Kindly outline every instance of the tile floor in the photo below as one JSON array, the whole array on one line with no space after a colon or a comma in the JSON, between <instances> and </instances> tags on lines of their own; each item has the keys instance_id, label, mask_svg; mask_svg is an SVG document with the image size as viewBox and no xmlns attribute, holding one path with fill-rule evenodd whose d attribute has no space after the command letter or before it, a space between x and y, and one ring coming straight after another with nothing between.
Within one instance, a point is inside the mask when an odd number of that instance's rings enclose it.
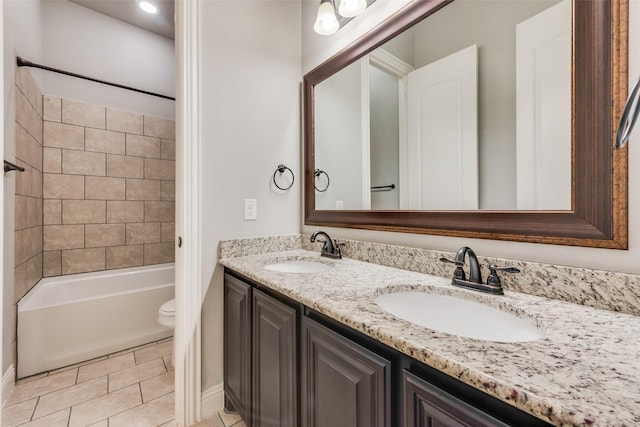
<instances>
[{"instance_id":1,"label":"tile floor","mask_svg":"<svg viewBox=\"0 0 640 427\"><path fill-rule=\"evenodd\" d=\"M153 427L174 425L174 372L170 362L172 345L170 338L31 377L18 381L11 395L2 410L2 427L24 426L29 427L119 427L146 426ZM221 412L212 418L199 423L197 427L245 427L238 416Z\"/></svg>"}]
</instances>

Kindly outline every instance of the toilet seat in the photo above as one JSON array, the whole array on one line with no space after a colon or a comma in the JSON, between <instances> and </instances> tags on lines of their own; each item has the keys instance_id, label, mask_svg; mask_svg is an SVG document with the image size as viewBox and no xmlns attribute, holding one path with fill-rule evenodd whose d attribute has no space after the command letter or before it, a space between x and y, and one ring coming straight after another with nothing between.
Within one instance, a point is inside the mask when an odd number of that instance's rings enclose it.
<instances>
[{"instance_id":1,"label":"toilet seat","mask_svg":"<svg viewBox=\"0 0 640 427\"><path fill-rule=\"evenodd\" d=\"M175 327L175 299L172 299L162 304L158 311L158 322L162 325L169 328L174 329Z\"/></svg>"},{"instance_id":2,"label":"toilet seat","mask_svg":"<svg viewBox=\"0 0 640 427\"><path fill-rule=\"evenodd\" d=\"M161 315L168 316L175 316L175 299L172 299L162 304L159 310L159 314Z\"/></svg>"}]
</instances>

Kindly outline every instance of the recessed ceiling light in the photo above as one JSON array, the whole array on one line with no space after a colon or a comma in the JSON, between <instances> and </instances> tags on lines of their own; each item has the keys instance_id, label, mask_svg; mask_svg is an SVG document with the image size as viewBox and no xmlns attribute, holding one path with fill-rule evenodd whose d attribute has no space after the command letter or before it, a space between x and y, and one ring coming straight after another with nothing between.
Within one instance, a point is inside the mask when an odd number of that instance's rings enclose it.
<instances>
[{"instance_id":1,"label":"recessed ceiling light","mask_svg":"<svg viewBox=\"0 0 640 427\"><path fill-rule=\"evenodd\" d=\"M138 4L140 8L144 11L148 13L153 14L157 13L158 10L156 6L150 2L146 1L140 1Z\"/></svg>"}]
</instances>

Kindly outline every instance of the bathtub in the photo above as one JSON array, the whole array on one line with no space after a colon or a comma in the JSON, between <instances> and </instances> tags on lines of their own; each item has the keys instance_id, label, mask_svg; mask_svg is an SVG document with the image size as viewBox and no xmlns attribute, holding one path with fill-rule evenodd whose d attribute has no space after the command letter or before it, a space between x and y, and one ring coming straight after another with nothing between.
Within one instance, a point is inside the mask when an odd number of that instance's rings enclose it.
<instances>
[{"instance_id":1,"label":"bathtub","mask_svg":"<svg viewBox=\"0 0 640 427\"><path fill-rule=\"evenodd\" d=\"M173 331L158 324L158 309L163 302L174 298L174 263L70 275L43 279L18 303L17 324L17 370L19 378L77 363L153 341L171 336Z\"/></svg>"}]
</instances>

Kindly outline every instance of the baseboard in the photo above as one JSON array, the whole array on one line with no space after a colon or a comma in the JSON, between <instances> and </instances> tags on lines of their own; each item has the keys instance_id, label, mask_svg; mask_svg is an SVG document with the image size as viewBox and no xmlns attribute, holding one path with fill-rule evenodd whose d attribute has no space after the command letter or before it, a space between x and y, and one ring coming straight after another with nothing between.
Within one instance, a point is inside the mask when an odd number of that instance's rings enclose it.
<instances>
[{"instance_id":1,"label":"baseboard","mask_svg":"<svg viewBox=\"0 0 640 427\"><path fill-rule=\"evenodd\" d=\"M202 392L201 401L201 418L206 419L211 417L223 409L224 405L224 395L223 382Z\"/></svg>"},{"instance_id":2,"label":"baseboard","mask_svg":"<svg viewBox=\"0 0 640 427\"><path fill-rule=\"evenodd\" d=\"M15 371L14 366L12 363L2 377L1 394L2 406L7 401L10 396L15 384Z\"/></svg>"}]
</instances>

